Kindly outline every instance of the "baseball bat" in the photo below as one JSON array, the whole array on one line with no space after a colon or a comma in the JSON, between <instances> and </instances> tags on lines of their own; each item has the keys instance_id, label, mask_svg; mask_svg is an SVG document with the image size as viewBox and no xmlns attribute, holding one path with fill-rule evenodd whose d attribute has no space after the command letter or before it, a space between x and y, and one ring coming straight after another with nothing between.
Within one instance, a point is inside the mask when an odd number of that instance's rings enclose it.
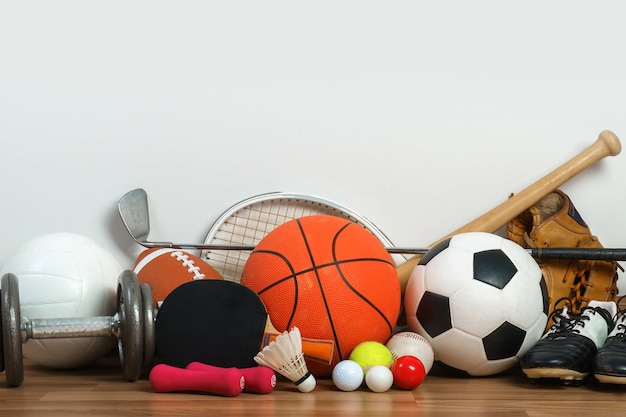
<instances>
[{"instance_id":1,"label":"baseball bat","mask_svg":"<svg viewBox=\"0 0 626 417\"><path fill-rule=\"evenodd\" d=\"M621 151L621 144L617 136L609 130L603 130L595 142L568 161L545 176L486 213L428 246L432 247L444 240L457 234L469 232L485 232L494 233L513 219L544 197L555 190L570 179L592 165L605 157L618 155ZM401 287L403 295L410 276L413 270L423 255L419 253L397 267Z\"/></svg>"}]
</instances>

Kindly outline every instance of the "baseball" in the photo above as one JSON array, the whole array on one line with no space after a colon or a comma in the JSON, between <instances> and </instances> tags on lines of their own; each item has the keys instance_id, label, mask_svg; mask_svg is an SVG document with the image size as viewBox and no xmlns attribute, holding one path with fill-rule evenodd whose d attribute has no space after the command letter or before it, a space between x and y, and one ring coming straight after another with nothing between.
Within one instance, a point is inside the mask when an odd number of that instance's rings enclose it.
<instances>
[{"instance_id":1,"label":"baseball","mask_svg":"<svg viewBox=\"0 0 626 417\"><path fill-rule=\"evenodd\" d=\"M388 348L392 353L394 360L402 356L413 356L418 358L423 364L427 375L434 362L434 352L432 347L428 341L422 336L414 332L407 331L405 332L400 332L392 336L386 344Z\"/></svg>"}]
</instances>

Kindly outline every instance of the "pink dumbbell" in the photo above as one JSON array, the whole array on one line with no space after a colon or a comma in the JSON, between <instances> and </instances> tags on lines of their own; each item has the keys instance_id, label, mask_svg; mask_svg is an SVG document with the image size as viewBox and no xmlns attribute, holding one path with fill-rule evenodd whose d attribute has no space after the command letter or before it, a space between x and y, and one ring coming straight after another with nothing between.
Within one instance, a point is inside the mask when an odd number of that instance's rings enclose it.
<instances>
[{"instance_id":1,"label":"pink dumbbell","mask_svg":"<svg viewBox=\"0 0 626 417\"><path fill-rule=\"evenodd\" d=\"M168 392L194 391L232 397L238 395L242 392L245 385L245 378L241 372L235 368L222 368L208 372L191 370L180 368L165 364L158 364L150 371L149 380L152 390L159 393Z\"/></svg>"},{"instance_id":2,"label":"pink dumbbell","mask_svg":"<svg viewBox=\"0 0 626 417\"><path fill-rule=\"evenodd\" d=\"M273 370L265 366L257 366L259 367L242 368L238 368L245 378L245 385L243 391L251 393L264 394L272 392L276 385L276 376ZM198 362L192 362L185 368L189 370L208 372L214 372L225 368L221 368Z\"/></svg>"}]
</instances>

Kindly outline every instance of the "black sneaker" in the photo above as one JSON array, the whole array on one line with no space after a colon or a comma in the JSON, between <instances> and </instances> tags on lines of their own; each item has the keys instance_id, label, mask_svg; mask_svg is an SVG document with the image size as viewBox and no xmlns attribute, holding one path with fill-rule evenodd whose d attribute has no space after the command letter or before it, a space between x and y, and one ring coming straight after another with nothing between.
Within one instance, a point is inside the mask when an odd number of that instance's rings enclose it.
<instances>
[{"instance_id":1,"label":"black sneaker","mask_svg":"<svg viewBox=\"0 0 626 417\"><path fill-rule=\"evenodd\" d=\"M620 310L616 318L614 328L608 336L603 346L599 349L594 361L594 375L598 381L602 383L621 384L626 384L626 310Z\"/></svg>"},{"instance_id":2,"label":"black sneaker","mask_svg":"<svg viewBox=\"0 0 626 417\"><path fill-rule=\"evenodd\" d=\"M528 378L534 379L545 378L556 378L566 382L579 383L593 371L594 358L598 350L604 343L613 326L613 318L618 311L615 302L601 302L593 300L581 310L579 315L569 315L565 306L561 313L556 312L553 316L554 323L537 343L524 355L520 361L521 368Z\"/></svg>"}]
</instances>

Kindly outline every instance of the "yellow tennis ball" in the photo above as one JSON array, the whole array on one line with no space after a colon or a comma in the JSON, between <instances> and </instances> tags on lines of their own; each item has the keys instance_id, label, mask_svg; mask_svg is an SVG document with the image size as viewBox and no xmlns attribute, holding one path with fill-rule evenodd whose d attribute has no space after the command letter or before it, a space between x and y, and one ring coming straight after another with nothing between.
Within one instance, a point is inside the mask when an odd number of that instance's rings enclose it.
<instances>
[{"instance_id":1,"label":"yellow tennis ball","mask_svg":"<svg viewBox=\"0 0 626 417\"><path fill-rule=\"evenodd\" d=\"M359 344L353 349L349 357L349 359L358 363L366 374L371 367L378 365L388 367L393 363L393 357L391 351L384 344L374 341L366 341Z\"/></svg>"}]
</instances>

